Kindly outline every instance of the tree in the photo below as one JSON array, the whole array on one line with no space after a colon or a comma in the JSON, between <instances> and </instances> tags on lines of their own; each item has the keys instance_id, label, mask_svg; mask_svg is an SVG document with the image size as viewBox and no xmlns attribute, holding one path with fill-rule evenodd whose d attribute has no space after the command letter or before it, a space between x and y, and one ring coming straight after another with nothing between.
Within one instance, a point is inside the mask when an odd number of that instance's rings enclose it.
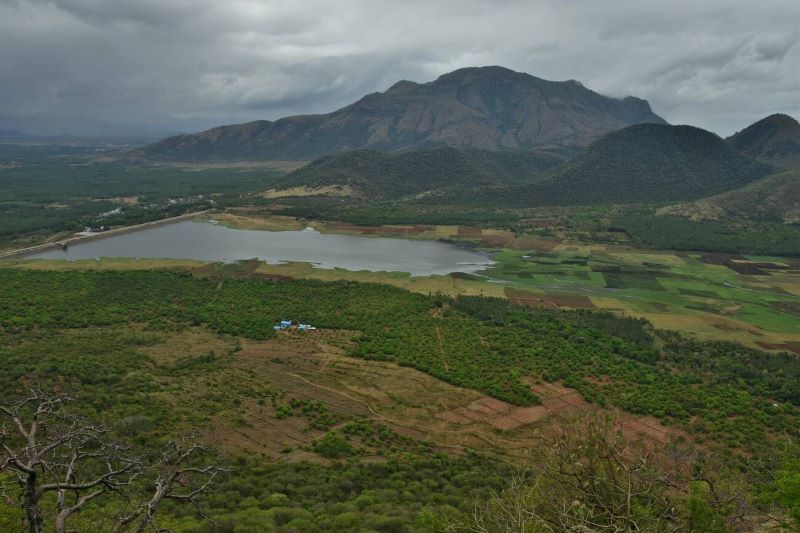
<instances>
[{"instance_id":1,"label":"tree","mask_svg":"<svg viewBox=\"0 0 800 533\"><path fill-rule=\"evenodd\" d=\"M66 397L52 397L39 390L32 390L28 396L8 406L0 406L3 421L0 427L0 443L3 453L0 473L12 472L21 493L21 505L25 513L29 532L34 533L44 532L45 514L42 501L54 493L55 499L53 522L55 531L59 533L66 531L66 521L73 514L81 509L90 501L108 492L114 492L131 483L141 471L141 460L131 456L122 444L105 442L105 430L89 421L66 412L63 407L70 399Z\"/></svg>"},{"instance_id":2,"label":"tree","mask_svg":"<svg viewBox=\"0 0 800 533\"><path fill-rule=\"evenodd\" d=\"M73 399L63 395L50 395L35 388L25 397L8 405L0 405L0 480L5 482L0 488L13 501L18 501L25 514L26 525L30 533L42 533L48 520L56 533L66 533L68 519L91 501L113 493L118 493L141 478L142 483L148 474L155 473L155 481L150 498L117 521L113 531L124 531L138 519L135 531L140 532L154 524L154 516L162 502L167 499L197 504L197 497L210 490L214 477L224 470L215 465L199 467L186 465L203 449L189 439L170 443L158 461L148 464L125 445L111 440L105 428L68 411L65 407ZM184 488L183 493L175 490L176 483Z\"/></svg>"},{"instance_id":3,"label":"tree","mask_svg":"<svg viewBox=\"0 0 800 533\"><path fill-rule=\"evenodd\" d=\"M163 501L170 500L192 504L199 509L198 497L211 491L213 480L226 470L216 465L192 466L196 457L205 453L206 449L195 442L193 438L187 438L170 442L160 456L159 460L150 468L157 473L150 498L137 506L130 512L118 519L113 529L114 533L122 532L135 523L135 531L139 533L144 531L150 526L159 531L155 521L155 515Z\"/></svg>"},{"instance_id":4,"label":"tree","mask_svg":"<svg viewBox=\"0 0 800 533\"><path fill-rule=\"evenodd\" d=\"M474 533L493 532L523 533L556 531L595 532L639 532L668 533L686 530L684 521L678 510L674 475L684 476L685 469L682 465L670 470L651 446L628 437L622 430L618 416L597 410L583 416L559 421L558 425L548 429L542 443L532 455L528 466L513 471L507 478L502 491L475 507L471 515L459 522L448 524L449 531Z\"/></svg>"}]
</instances>

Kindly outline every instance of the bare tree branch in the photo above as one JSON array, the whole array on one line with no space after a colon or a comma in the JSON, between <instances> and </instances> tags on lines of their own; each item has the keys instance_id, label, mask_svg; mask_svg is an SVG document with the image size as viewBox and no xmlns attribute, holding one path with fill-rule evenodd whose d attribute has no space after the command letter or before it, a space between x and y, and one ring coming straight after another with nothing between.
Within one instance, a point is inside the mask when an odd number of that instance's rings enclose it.
<instances>
[{"instance_id":1,"label":"bare tree branch","mask_svg":"<svg viewBox=\"0 0 800 533\"><path fill-rule=\"evenodd\" d=\"M150 469L156 473L156 477L150 498L137 506L129 513L119 518L112 532L117 533L132 527L139 533L152 526L158 532L154 517L164 500L172 500L190 503L199 509L199 498L212 490L215 478L227 470L215 464L203 466L189 466L209 451L196 443L196 435L191 435L168 443L160 458ZM176 485L180 487L194 487L185 492L180 492Z\"/></svg>"},{"instance_id":2,"label":"bare tree branch","mask_svg":"<svg viewBox=\"0 0 800 533\"><path fill-rule=\"evenodd\" d=\"M127 449L122 445L106 442L105 429L68 413L62 408L72 399L66 396L52 397L38 389L33 389L27 396L11 405L0 406L0 418L5 419L0 434L2 453L0 472L15 472L21 493L21 505L26 515L28 528L31 533L43 532L45 519L41 504L42 499L47 493L56 492L56 511L54 519L54 532L65 533L67 519L89 501L109 492L114 492L131 483L141 468L141 459L127 456Z\"/></svg>"}]
</instances>

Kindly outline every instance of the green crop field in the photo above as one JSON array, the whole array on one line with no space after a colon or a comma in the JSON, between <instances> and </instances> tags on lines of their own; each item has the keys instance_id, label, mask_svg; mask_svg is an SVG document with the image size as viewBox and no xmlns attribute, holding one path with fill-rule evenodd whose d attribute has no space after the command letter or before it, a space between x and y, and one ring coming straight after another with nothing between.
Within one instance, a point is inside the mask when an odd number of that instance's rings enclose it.
<instances>
[{"instance_id":1,"label":"green crop field","mask_svg":"<svg viewBox=\"0 0 800 533\"><path fill-rule=\"evenodd\" d=\"M530 292L532 296L541 295L543 305L548 302L565 307L596 307L616 310L648 318L660 327L687 330L707 338L733 338L749 343L788 343L800 341L800 323L791 311L800 301L800 264L777 257L720 256L697 253L673 253L618 249L606 246L574 247L560 245L549 252L534 252L503 250L496 253L497 264L486 271L487 276L506 282L506 288ZM760 273L744 274L738 272L759 265ZM583 296L583 306L574 296ZM559 298L568 303L560 305Z\"/></svg>"}]
</instances>

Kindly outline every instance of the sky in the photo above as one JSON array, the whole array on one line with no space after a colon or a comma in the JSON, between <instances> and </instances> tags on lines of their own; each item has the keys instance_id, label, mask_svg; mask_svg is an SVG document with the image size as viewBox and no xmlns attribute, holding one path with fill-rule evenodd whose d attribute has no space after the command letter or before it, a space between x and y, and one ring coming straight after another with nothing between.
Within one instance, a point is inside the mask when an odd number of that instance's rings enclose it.
<instances>
[{"instance_id":1,"label":"sky","mask_svg":"<svg viewBox=\"0 0 800 533\"><path fill-rule=\"evenodd\" d=\"M655 112L674 124L692 124L726 136L771 113L782 112L800 118L800 0L328 0L0 0L0 129L58 130L147 131L156 134L200 129L220 124L332 111L371 92L383 91L402 78L423 83L462 66L500 65L550 80L576 79L597 92L611 96L632 95L647 99Z\"/></svg>"}]
</instances>

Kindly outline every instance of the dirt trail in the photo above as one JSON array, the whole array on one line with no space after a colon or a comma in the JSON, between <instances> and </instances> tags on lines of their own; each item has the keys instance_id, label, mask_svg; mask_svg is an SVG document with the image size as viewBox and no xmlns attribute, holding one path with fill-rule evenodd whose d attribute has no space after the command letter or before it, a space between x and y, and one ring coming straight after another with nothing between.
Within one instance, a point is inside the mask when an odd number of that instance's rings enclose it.
<instances>
[{"instance_id":1,"label":"dirt trail","mask_svg":"<svg viewBox=\"0 0 800 533\"><path fill-rule=\"evenodd\" d=\"M439 345L444 367L446 372L449 373L450 369L447 357L445 352L443 338L441 334L439 326L435 324L435 328L438 339Z\"/></svg>"},{"instance_id":2,"label":"dirt trail","mask_svg":"<svg viewBox=\"0 0 800 533\"><path fill-rule=\"evenodd\" d=\"M340 390L316 383L301 375L290 372L287 374L313 387L330 392L334 393L364 406L377 419L402 428L419 433L426 434L429 432L424 428L407 424L391 418L387 417L374 409L369 403ZM455 435L465 435L470 434L482 437L481 432L473 428L465 428L452 430L437 429L436 433L441 433ZM511 444L515 444L514 442L506 439L496 439Z\"/></svg>"},{"instance_id":3,"label":"dirt trail","mask_svg":"<svg viewBox=\"0 0 800 533\"><path fill-rule=\"evenodd\" d=\"M344 392L327 386L318 384L301 375L289 371L287 374L306 383L307 384L319 389L331 392L363 405L370 412L378 418L384 421L394 424L402 425L402 424L394 420L388 418L378 412L368 403Z\"/></svg>"}]
</instances>

